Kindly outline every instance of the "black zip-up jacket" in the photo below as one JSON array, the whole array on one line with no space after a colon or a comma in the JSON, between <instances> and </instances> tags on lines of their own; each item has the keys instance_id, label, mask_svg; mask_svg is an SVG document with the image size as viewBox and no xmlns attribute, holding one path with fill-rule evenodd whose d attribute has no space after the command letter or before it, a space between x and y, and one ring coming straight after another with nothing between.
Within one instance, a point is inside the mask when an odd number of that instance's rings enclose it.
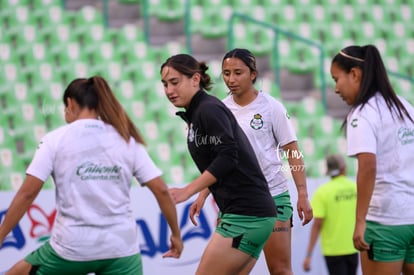
<instances>
[{"instance_id":1,"label":"black zip-up jacket","mask_svg":"<svg viewBox=\"0 0 414 275\"><path fill-rule=\"evenodd\" d=\"M249 216L266 217L276 217L276 206L270 194L266 180L261 170L253 150L247 138L231 111L217 98L210 95L203 91L199 91L194 95L186 112L177 112L188 124L187 144L191 155L200 172L207 170L216 177L217 181L209 187L220 210L224 214L229 213Z\"/></svg>"}]
</instances>

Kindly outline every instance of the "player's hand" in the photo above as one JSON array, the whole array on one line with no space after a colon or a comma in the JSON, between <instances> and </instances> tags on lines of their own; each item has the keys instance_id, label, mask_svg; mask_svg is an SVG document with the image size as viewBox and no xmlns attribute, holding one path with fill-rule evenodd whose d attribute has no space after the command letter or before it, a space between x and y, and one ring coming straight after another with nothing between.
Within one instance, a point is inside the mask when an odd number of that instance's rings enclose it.
<instances>
[{"instance_id":1,"label":"player's hand","mask_svg":"<svg viewBox=\"0 0 414 275\"><path fill-rule=\"evenodd\" d=\"M370 249L369 245L365 242L364 238L366 227L366 222L364 221L357 221L355 227L353 238L354 246L357 250L362 251L368 250Z\"/></svg>"},{"instance_id":2,"label":"player's hand","mask_svg":"<svg viewBox=\"0 0 414 275\"><path fill-rule=\"evenodd\" d=\"M307 272L309 272L311 269L311 257L307 256L304 261L303 264L303 270Z\"/></svg>"},{"instance_id":3,"label":"player's hand","mask_svg":"<svg viewBox=\"0 0 414 275\"><path fill-rule=\"evenodd\" d=\"M302 220L302 225L305 225L309 223L313 218L313 211L309 201L307 198L303 196L298 198L297 207L297 209L300 220Z\"/></svg>"},{"instance_id":4,"label":"player's hand","mask_svg":"<svg viewBox=\"0 0 414 275\"><path fill-rule=\"evenodd\" d=\"M163 254L163 258L168 258L166 257L175 258L179 258L181 255L183 248L183 242L181 238L181 236L173 236L173 234L170 238L170 242L171 242L170 246L170 250Z\"/></svg>"},{"instance_id":5,"label":"player's hand","mask_svg":"<svg viewBox=\"0 0 414 275\"><path fill-rule=\"evenodd\" d=\"M201 196L198 196L197 198L190 207L190 209L189 213L191 222L196 226L198 225L197 220L196 222L195 215L197 218L200 214L200 212L205 202L205 198Z\"/></svg>"}]
</instances>

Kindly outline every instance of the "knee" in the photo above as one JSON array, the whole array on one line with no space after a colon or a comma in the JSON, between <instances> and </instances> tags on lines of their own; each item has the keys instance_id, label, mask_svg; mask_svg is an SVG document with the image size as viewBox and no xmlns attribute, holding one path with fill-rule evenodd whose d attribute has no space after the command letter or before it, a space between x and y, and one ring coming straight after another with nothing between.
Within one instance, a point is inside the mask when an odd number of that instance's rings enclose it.
<instances>
[{"instance_id":1,"label":"knee","mask_svg":"<svg viewBox=\"0 0 414 275\"><path fill-rule=\"evenodd\" d=\"M293 273L291 269L287 267L272 267L274 268L270 268L269 271L270 275L293 275Z\"/></svg>"}]
</instances>

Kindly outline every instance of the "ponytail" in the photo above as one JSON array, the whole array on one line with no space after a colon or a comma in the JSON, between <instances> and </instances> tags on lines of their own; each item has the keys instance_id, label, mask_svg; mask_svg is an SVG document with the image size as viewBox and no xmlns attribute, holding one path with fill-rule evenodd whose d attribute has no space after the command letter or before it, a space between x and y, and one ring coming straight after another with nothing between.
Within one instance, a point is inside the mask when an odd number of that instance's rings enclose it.
<instances>
[{"instance_id":1,"label":"ponytail","mask_svg":"<svg viewBox=\"0 0 414 275\"><path fill-rule=\"evenodd\" d=\"M385 66L383 62L380 54L378 50L375 46L371 45L367 45L362 47L362 49L365 54L365 58L366 62L364 62L363 70L365 73L361 83L361 91L365 91L368 89L379 92L383 97L391 114L392 115L396 114L399 119L404 120L404 117L406 117L413 122L414 122L412 118L398 97L390 82ZM368 100L369 98L365 99Z\"/></svg>"},{"instance_id":2,"label":"ponytail","mask_svg":"<svg viewBox=\"0 0 414 275\"><path fill-rule=\"evenodd\" d=\"M81 108L95 109L101 120L113 126L126 142L129 142L130 137L133 137L139 143L145 144L145 142L138 130L132 122L120 103L119 103L105 79L99 76L94 76L88 79L80 78L81 79L76 79L69 84L64 93L63 98L64 103L66 106L68 98L73 98L78 103Z\"/></svg>"},{"instance_id":3,"label":"ponytail","mask_svg":"<svg viewBox=\"0 0 414 275\"><path fill-rule=\"evenodd\" d=\"M102 121L112 125L124 139L128 142L131 136L138 142L145 144L145 143L142 137L119 102L114 95L111 89L105 79L99 76L94 76L90 78L96 88L98 95L99 100L98 102L97 111Z\"/></svg>"},{"instance_id":4,"label":"ponytail","mask_svg":"<svg viewBox=\"0 0 414 275\"><path fill-rule=\"evenodd\" d=\"M211 90L212 86L211 79L210 75L205 72L209 69L207 68L209 68L205 62L199 62L200 74L200 87L203 89L208 91Z\"/></svg>"}]
</instances>

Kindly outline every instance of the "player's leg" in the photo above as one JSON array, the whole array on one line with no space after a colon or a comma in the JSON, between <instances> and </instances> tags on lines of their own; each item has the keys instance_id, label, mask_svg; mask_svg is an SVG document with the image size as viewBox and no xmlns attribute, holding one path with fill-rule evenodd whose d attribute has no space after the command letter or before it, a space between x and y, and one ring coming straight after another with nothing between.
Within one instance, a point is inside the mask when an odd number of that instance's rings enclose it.
<instances>
[{"instance_id":1,"label":"player's leg","mask_svg":"<svg viewBox=\"0 0 414 275\"><path fill-rule=\"evenodd\" d=\"M203 255L199 266L197 270L197 275L212 274L248 274L253 267L262 250L264 245L271 233L275 221L274 217L263 218L257 217L229 214L224 214L221 218L216 230L207 247Z\"/></svg>"},{"instance_id":2,"label":"player's leg","mask_svg":"<svg viewBox=\"0 0 414 275\"><path fill-rule=\"evenodd\" d=\"M266 243L263 251L264 251L266 262L270 275L292 275L291 256L291 232L292 224L293 208L291 204L289 192L287 191L279 195L273 197L274 200L277 207L277 220L273 229L273 231L270 237Z\"/></svg>"},{"instance_id":3,"label":"player's leg","mask_svg":"<svg viewBox=\"0 0 414 275\"><path fill-rule=\"evenodd\" d=\"M361 251L360 254L362 270L364 275L386 274L393 275L400 275L403 270L404 261L408 258L409 248L413 241L413 234L414 230L412 230L411 225L394 225L396 226L383 225L376 222L368 221L366 223L366 229L364 237L365 241L370 245L370 249L367 251Z\"/></svg>"},{"instance_id":4,"label":"player's leg","mask_svg":"<svg viewBox=\"0 0 414 275\"><path fill-rule=\"evenodd\" d=\"M273 231L270 237L266 243L264 247L264 252L267 266L270 274L273 275L289 275L293 274L291 266L291 224L290 220L283 222L278 219L275 224Z\"/></svg>"},{"instance_id":5,"label":"player's leg","mask_svg":"<svg viewBox=\"0 0 414 275\"><path fill-rule=\"evenodd\" d=\"M22 260L17 263L9 270L4 274L7 275L14 275L29 274L32 269L37 267L34 267L29 263L24 260Z\"/></svg>"},{"instance_id":6,"label":"player's leg","mask_svg":"<svg viewBox=\"0 0 414 275\"><path fill-rule=\"evenodd\" d=\"M251 267L246 273L247 275L253 267L256 262L256 259L246 253L232 247L233 239L231 238L226 238L215 232L212 237L202 256L201 260L196 273L198 275L223 274L238 274L247 269Z\"/></svg>"},{"instance_id":7,"label":"player's leg","mask_svg":"<svg viewBox=\"0 0 414 275\"><path fill-rule=\"evenodd\" d=\"M414 275L414 264L409 264L405 263L403 267L403 275Z\"/></svg>"},{"instance_id":8,"label":"player's leg","mask_svg":"<svg viewBox=\"0 0 414 275\"><path fill-rule=\"evenodd\" d=\"M409 246L407 250L406 256L404 260L403 269L403 275L414 275L414 225L410 225L408 226L412 229L410 231L412 232L411 241Z\"/></svg>"},{"instance_id":9,"label":"player's leg","mask_svg":"<svg viewBox=\"0 0 414 275\"><path fill-rule=\"evenodd\" d=\"M412 263L405 263L403 266L403 275L414 275L414 264Z\"/></svg>"},{"instance_id":10,"label":"player's leg","mask_svg":"<svg viewBox=\"0 0 414 275\"><path fill-rule=\"evenodd\" d=\"M362 271L364 275L376 275L380 274L395 275L400 275L402 270L403 262L402 260L398 261L390 262L383 262L375 260L370 259L370 258L367 251L361 251L360 254L361 263L362 267Z\"/></svg>"},{"instance_id":11,"label":"player's leg","mask_svg":"<svg viewBox=\"0 0 414 275\"><path fill-rule=\"evenodd\" d=\"M344 256L346 260L346 267L347 275L356 275L359 261L359 254L357 253L353 253L355 254L352 254Z\"/></svg>"},{"instance_id":12,"label":"player's leg","mask_svg":"<svg viewBox=\"0 0 414 275\"><path fill-rule=\"evenodd\" d=\"M324 256L329 275L350 275L348 274L347 265L347 260L346 256Z\"/></svg>"}]
</instances>

